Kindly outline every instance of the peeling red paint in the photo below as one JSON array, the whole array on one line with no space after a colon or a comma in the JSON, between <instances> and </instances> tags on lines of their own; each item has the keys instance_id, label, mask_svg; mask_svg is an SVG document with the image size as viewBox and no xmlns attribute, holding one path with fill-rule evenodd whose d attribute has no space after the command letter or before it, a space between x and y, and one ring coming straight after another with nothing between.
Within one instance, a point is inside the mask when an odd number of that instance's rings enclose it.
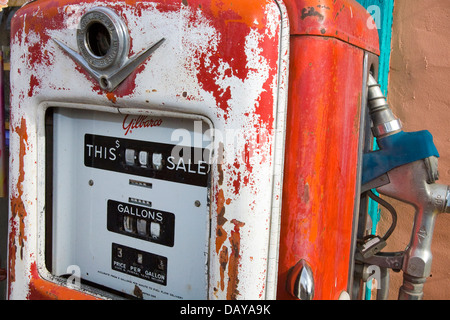
<instances>
[{"instance_id":1,"label":"peeling red paint","mask_svg":"<svg viewBox=\"0 0 450 320\"><path fill-rule=\"evenodd\" d=\"M37 88L40 84L38 79L35 75L31 75L30 82L30 88L28 92L28 96L31 97L33 96L36 86Z\"/></svg>"},{"instance_id":2,"label":"peeling red paint","mask_svg":"<svg viewBox=\"0 0 450 320\"><path fill-rule=\"evenodd\" d=\"M220 71L225 64L229 68L223 73L222 78L235 77L243 82L248 78L250 72L255 71L249 67L246 59L245 46L246 38L252 30L258 30L259 34L264 39L259 43L262 50L262 56L272 64L271 57L278 57L278 37L271 38L264 33L267 22L267 16L263 10L254 8L259 5L262 9L268 3L255 3L251 1L239 1L232 4L220 1L215 1L205 3L201 1L188 1L192 11L190 24L195 26L197 17L195 10L200 6L204 16L209 18L219 35L219 42L216 49L211 47L208 51L200 50L192 54L197 70L197 78L203 89L213 95L219 108L224 112L223 116L226 121L229 116L229 101L231 97L231 87L222 87ZM260 118L260 125L273 126L273 97L271 88L273 76L278 72L274 67L263 87L263 92L259 98L255 111Z\"/></svg>"},{"instance_id":3,"label":"peeling red paint","mask_svg":"<svg viewBox=\"0 0 450 320\"><path fill-rule=\"evenodd\" d=\"M233 173L234 179L232 182L233 189L233 193L236 195L239 195L241 184L241 172L235 172Z\"/></svg>"},{"instance_id":4,"label":"peeling red paint","mask_svg":"<svg viewBox=\"0 0 450 320\"><path fill-rule=\"evenodd\" d=\"M39 274L36 262L32 262L30 269L31 276L30 283L30 289L26 299L31 300L98 300L97 298L88 294L57 285L41 278Z\"/></svg>"}]
</instances>

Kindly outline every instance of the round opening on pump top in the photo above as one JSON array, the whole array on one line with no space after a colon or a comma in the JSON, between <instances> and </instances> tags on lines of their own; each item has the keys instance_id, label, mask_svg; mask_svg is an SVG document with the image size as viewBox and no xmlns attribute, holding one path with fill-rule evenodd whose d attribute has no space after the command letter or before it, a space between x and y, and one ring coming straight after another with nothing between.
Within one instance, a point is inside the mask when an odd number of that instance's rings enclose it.
<instances>
[{"instance_id":1,"label":"round opening on pump top","mask_svg":"<svg viewBox=\"0 0 450 320\"><path fill-rule=\"evenodd\" d=\"M99 22L94 22L87 28L86 35L86 42L88 47L92 54L98 57L105 57L111 47L111 35L109 31L105 25Z\"/></svg>"}]
</instances>

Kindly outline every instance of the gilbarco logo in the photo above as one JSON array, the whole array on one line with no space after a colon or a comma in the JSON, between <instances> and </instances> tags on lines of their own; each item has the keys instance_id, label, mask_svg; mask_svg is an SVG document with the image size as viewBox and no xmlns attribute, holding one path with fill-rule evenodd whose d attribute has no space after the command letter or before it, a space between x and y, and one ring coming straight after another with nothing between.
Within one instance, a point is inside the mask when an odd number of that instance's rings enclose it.
<instances>
[{"instance_id":1,"label":"gilbarco logo","mask_svg":"<svg viewBox=\"0 0 450 320\"><path fill-rule=\"evenodd\" d=\"M154 127L160 127L163 121L162 119L154 119L150 118L147 116L142 115L135 117L133 117L129 119L129 115L126 115L123 121L123 125L122 126L125 131L125 135L132 132L135 129Z\"/></svg>"}]
</instances>

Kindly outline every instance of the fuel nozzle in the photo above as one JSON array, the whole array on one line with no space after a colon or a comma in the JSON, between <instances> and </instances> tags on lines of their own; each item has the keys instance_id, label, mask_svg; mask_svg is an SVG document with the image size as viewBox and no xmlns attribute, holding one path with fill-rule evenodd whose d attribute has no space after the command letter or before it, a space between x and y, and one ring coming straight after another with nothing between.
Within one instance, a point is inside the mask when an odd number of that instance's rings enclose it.
<instances>
[{"instance_id":1,"label":"fuel nozzle","mask_svg":"<svg viewBox=\"0 0 450 320\"><path fill-rule=\"evenodd\" d=\"M373 123L372 128L372 132L375 138L382 138L388 135L400 132L402 129L402 125L399 119L394 115L389 106L379 84L372 75L369 75L368 86L368 95L369 113Z\"/></svg>"},{"instance_id":2,"label":"fuel nozzle","mask_svg":"<svg viewBox=\"0 0 450 320\"><path fill-rule=\"evenodd\" d=\"M403 132L400 120L395 117L388 104L377 81L370 74L368 84L368 102L369 112L372 122L372 132L377 141L380 150L364 154L363 173L363 183L362 190L376 189L379 193L409 204L415 208L414 226L410 242L407 249L397 256L379 255L372 258L363 257L365 262L369 263L373 258L382 260L385 265L389 265L389 259L403 257L395 268L400 270L400 264L404 274L404 281L399 293L399 299L421 299L423 295L423 286L426 280L430 276L432 256L431 251L431 245L436 216L441 213L450 213L450 186L435 183L438 178L437 163L439 154L433 142L433 137L428 131L412 132Z\"/></svg>"},{"instance_id":3,"label":"fuel nozzle","mask_svg":"<svg viewBox=\"0 0 450 320\"><path fill-rule=\"evenodd\" d=\"M430 167L426 165L426 161L419 160L391 170L388 174L390 183L376 189L379 193L409 204L415 208L415 213L412 233L409 245L404 253L404 257L402 263L403 277L404 279L403 284L399 291L399 300L418 300L423 298L423 287L427 279L431 273L432 255L431 248L434 228L437 216L442 213L450 213L450 187L446 185L434 183L429 183L430 172L429 171Z\"/></svg>"}]
</instances>

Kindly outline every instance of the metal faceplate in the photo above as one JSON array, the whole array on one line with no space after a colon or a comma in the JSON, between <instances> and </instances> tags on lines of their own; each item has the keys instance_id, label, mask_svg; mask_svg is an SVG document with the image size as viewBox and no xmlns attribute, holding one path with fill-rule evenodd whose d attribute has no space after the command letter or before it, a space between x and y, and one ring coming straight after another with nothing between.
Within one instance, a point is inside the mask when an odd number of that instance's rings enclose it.
<instances>
[{"instance_id":1,"label":"metal faceplate","mask_svg":"<svg viewBox=\"0 0 450 320\"><path fill-rule=\"evenodd\" d=\"M110 289L146 299L262 299L275 297L284 146L289 45L288 18L283 4L275 1L240 1L236 2L196 1L61 1L58 7L53 0L29 3L17 13L12 24L11 67L12 94L11 129L11 155L10 270L9 295L11 299L62 297L70 298L105 297ZM130 42L124 60L105 69L107 79L120 79L113 90L101 85L99 68L81 63L78 32L82 29L81 19L97 7L106 7L115 12L109 19L120 19L125 24ZM199 151L210 143L203 136L198 147L192 139L196 123L214 137L212 163L205 177L205 163L175 161L167 156L165 147L178 145L169 139L175 131L181 144L185 134ZM70 286L64 277L69 266L77 266L82 279L108 288L100 291ZM48 173L48 154L53 151L53 174ZM51 209L54 221L46 224L46 217ZM156 169L160 161L166 161L162 172ZM53 136L49 136L49 123L54 125ZM52 122L47 116L51 110L55 111ZM52 262L44 261L51 251ZM54 200L45 199L51 191ZM108 19L98 18L106 26ZM48 248L49 238L54 246ZM134 158L134 165L126 165Z\"/></svg>"},{"instance_id":2,"label":"metal faceplate","mask_svg":"<svg viewBox=\"0 0 450 320\"><path fill-rule=\"evenodd\" d=\"M79 267L81 279L111 288L124 293L146 299L205 299L207 295L207 271L209 212L210 161L211 141L204 132L212 131L208 123L199 119L158 117L141 115L124 115L63 108L54 110L53 119L53 253L52 270L55 275L65 275L75 266Z\"/></svg>"}]
</instances>

